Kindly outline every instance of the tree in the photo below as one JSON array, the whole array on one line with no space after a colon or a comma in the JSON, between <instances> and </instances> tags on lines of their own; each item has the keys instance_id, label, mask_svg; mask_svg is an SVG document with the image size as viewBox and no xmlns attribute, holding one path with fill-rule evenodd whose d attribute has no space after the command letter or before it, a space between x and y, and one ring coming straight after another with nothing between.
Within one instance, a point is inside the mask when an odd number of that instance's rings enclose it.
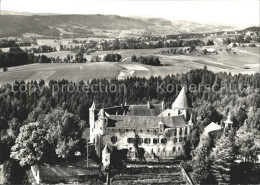
<instances>
[{"instance_id":1,"label":"tree","mask_svg":"<svg viewBox=\"0 0 260 185\"><path fill-rule=\"evenodd\" d=\"M216 145L211 154L210 157L212 161L212 170L216 180L219 184L228 183L230 183L231 169L231 167L233 163L235 158L234 146L234 134L232 133L227 136L224 135L223 134L217 142Z\"/></svg>"},{"instance_id":2,"label":"tree","mask_svg":"<svg viewBox=\"0 0 260 185\"><path fill-rule=\"evenodd\" d=\"M7 66L6 68L5 66L3 69L3 72L7 72L8 70Z\"/></svg>"},{"instance_id":3,"label":"tree","mask_svg":"<svg viewBox=\"0 0 260 185\"><path fill-rule=\"evenodd\" d=\"M49 163L54 161L58 158L69 160L73 159L75 151L81 151L83 154L85 150L84 144L84 140L82 138L82 134L84 130L84 124L80 121L79 117L60 108L54 110L35 123L30 123L26 125L21 127L20 132L15 142L15 145L12 147L11 158L18 160L21 166L33 165L38 163L47 162Z\"/></svg>"},{"instance_id":4,"label":"tree","mask_svg":"<svg viewBox=\"0 0 260 185\"><path fill-rule=\"evenodd\" d=\"M207 46L210 45L214 45L214 41L211 39L209 39L206 44Z\"/></svg>"},{"instance_id":5,"label":"tree","mask_svg":"<svg viewBox=\"0 0 260 185\"><path fill-rule=\"evenodd\" d=\"M209 152L210 148L210 137L207 135L202 135L198 146L195 150L193 154L193 160L192 158L193 168L193 178L196 184L209 184L210 182L211 177L210 168Z\"/></svg>"},{"instance_id":6,"label":"tree","mask_svg":"<svg viewBox=\"0 0 260 185\"><path fill-rule=\"evenodd\" d=\"M199 139L200 135L199 130L198 128L194 128L192 131L191 136L191 142L194 148L196 148L197 147L199 143Z\"/></svg>"},{"instance_id":7,"label":"tree","mask_svg":"<svg viewBox=\"0 0 260 185\"><path fill-rule=\"evenodd\" d=\"M47 157L48 151L48 146L49 148L46 138L46 130L43 126L43 125L37 122L35 123L31 123L22 127L21 126L20 133L17 138L14 145L11 150L12 150L10 157L13 159L18 160L20 165L22 166L33 165L44 161L44 158Z\"/></svg>"},{"instance_id":8,"label":"tree","mask_svg":"<svg viewBox=\"0 0 260 185\"><path fill-rule=\"evenodd\" d=\"M43 118L42 122L49 127L48 128L46 135L46 139L50 144L51 145L55 147L55 151L58 156L59 157L64 159L69 160L74 156L75 151L81 151L83 154L85 149L80 147L83 141L82 136L84 125L80 120L79 117L74 115L75 114L70 113L66 110L62 110L61 108L54 110Z\"/></svg>"},{"instance_id":9,"label":"tree","mask_svg":"<svg viewBox=\"0 0 260 185\"><path fill-rule=\"evenodd\" d=\"M207 49L203 49L202 52L205 56L207 53Z\"/></svg>"},{"instance_id":10,"label":"tree","mask_svg":"<svg viewBox=\"0 0 260 185\"><path fill-rule=\"evenodd\" d=\"M253 162L257 160L257 153L259 149L255 143L254 135L254 131L247 127L249 126L245 124L244 126L240 127L238 131L237 130L237 135L235 143L238 150L238 154L244 157L245 161L249 161ZM255 132L257 132L256 130Z\"/></svg>"},{"instance_id":11,"label":"tree","mask_svg":"<svg viewBox=\"0 0 260 185\"><path fill-rule=\"evenodd\" d=\"M77 64L78 63L83 63L84 61L84 54L82 52L78 52L75 56Z\"/></svg>"},{"instance_id":12,"label":"tree","mask_svg":"<svg viewBox=\"0 0 260 185\"><path fill-rule=\"evenodd\" d=\"M101 58L97 55L98 56L92 56L91 61L92 62L101 62Z\"/></svg>"}]
</instances>

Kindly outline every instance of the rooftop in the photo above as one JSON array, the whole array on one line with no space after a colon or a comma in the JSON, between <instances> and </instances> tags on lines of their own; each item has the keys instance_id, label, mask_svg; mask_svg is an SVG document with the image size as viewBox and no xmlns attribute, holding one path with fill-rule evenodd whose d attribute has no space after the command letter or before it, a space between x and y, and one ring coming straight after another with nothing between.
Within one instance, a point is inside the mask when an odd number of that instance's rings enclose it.
<instances>
[{"instance_id":1,"label":"rooftop","mask_svg":"<svg viewBox=\"0 0 260 185\"><path fill-rule=\"evenodd\" d=\"M188 99L186 95L185 87L184 86L178 96L174 102L172 106L173 108L182 109L191 109L191 107L188 101Z\"/></svg>"},{"instance_id":2,"label":"rooftop","mask_svg":"<svg viewBox=\"0 0 260 185\"><path fill-rule=\"evenodd\" d=\"M108 123L107 127L126 128L138 129L149 128L158 128L158 124L161 122L167 127L171 128L176 127L186 126L187 124L182 115L180 116L168 117L148 116L131 116L125 115L127 116L122 116L110 115L108 118Z\"/></svg>"}]
</instances>

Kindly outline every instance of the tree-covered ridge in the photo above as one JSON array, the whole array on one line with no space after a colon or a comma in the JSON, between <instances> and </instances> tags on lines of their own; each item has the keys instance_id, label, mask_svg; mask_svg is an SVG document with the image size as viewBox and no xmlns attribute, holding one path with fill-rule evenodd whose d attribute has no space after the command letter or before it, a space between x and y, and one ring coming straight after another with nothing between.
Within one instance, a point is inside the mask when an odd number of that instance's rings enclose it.
<instances>
[{"instance_id":1,"label":"tree-covered ridge","mask_svg":"<svg viewBox=\"0 0 260 185\"><path fill-rule=\"evenodd\" d=\"M158 77L152 77L148 79L135 77L122 80L113 79L109 81L104 79L94 79L86 83L81 82L76 83L65 80L59 81L51 81L46 85L44 81L36 82L16 82L12 84L5 84L0 89L0 98L1 150L6 151L1 153L1 162L9 159L12 147L12 157L22 161L21 165L32 164L36 161L41 163L47 157L42 154L47 153L42 149L49 144L53 150L47 152L53 156L49 159L57 159L70 160L70 157L75 150L80 150L80 146L84 144L81 133L88 124L88 110L94 100L97 108L114 106L126 103L131 104L143 104L149 101L156 103L163 100L166 102L166 106L169 108L181 89L181 86L171 91L166 90L167 84L177 85L193 85L201 90L187 92L193 105L193 117L195 124L191 138L192 145L196 148L199 141L198 137L203 131L204 127L213 121L222 124L230 110L234 123L233 125L236 131L245 123L256 130L260 131L260 113L260 96L259 92L260 84L260 74L248 75L234 75L223 73L214 73L205 69L193 70L185 74L171 75L164 78ZM37 160L27 159L23 159L18 156L23 156L23 146L19 145L21 142L30 144L38 142L40 138L44 138L44 142L37 146L42 153L41 155L35 155ZM118 87L120 86L127 87L117 91L106 91L105 88L100 91L83 91L87 83L90 86L94 84L113 84ZM69 127L71 124L78 125L77 132ZM148 86L135 86L136 81L140 84L148 83ZM62 86L71 88L75 87L76 91L69 91L68 88L61 88ZM42 134L34 138L31 138L34 132ZM50 133L54 132L59 134L59 139ZM25 91L25 88L31 88L31 91ZM209 91L206 87L210 87L214 90ZM157 84L162 84L159 89ZM249 149L253 146L248 145ZM72 151L67 153L64 151Z\"/></svg>"}]
</instances>

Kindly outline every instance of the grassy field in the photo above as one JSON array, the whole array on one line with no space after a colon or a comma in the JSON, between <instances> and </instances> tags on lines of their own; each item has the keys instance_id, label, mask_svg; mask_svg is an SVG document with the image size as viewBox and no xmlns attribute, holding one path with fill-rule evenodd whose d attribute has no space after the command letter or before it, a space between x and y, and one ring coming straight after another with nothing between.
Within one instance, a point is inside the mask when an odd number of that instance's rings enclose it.
<instances>
[{"instance_id":1,"label":"grassy field","mask_svg":"<svg viewBox=\"0 0 260 185\"><path fill-rule=\"evenodd\" d=\"M230 72L233 74L241 73L246 74L252 74L260 71L260 64L259 47L252 48L250 47L239 47L233 50L229 53L226 52L224 46L216 45L212 46L208 46L208 48L215 48L219 54L203 55L196 53L181 55L162 55L158 53L163 50L169 50L169 48L153 49L120 50L110 51L101 51L85 56L89 62L92 56L98 56L102 58L108 53L118 53L122 55L123 60L119 63L102 62L94 63L87 62L86 64L68 64L64 63L58 64L35 64L9 68L7 73L0 71L0 83L13 82L16 80L38 80L43 79L47 81L52 80L58 80L67 79L75 81L81 81L79 80L87 81L94 78L105 78L109 79L114 78L122 79L133 76L143 77L158 76L162 76L180 73L185 73L192 69L202 68L207 64L208 69L215 72ZM144 65L137 63L131 63L130 60L132 55L141 56L153 55L159 57L163 66L154 66ZM70 51L57 51L59 52L48 53L44 54L50 57L58 57L63 58L70 54ZM52 40L44 40L45 43L50 45ZM201 50L205 47L198 47L197 50Z\"/></svg>"},{"instance_id":2,"label":"grassy field","mask_svg":"<svg viewBox=\"0 0 260 185\"><path fill-rule=\"evenodd\" d=\"M115 63L101 62L99 63L75 64L62 64L58 63L50 64L35 64L24 66L15 67L9 68L8 72L0 72L0 83L7 83L5 82L11 83L15 81L26 80L24 81L33 80L38 80L43 79L47 81L52 80L59 80L66 79L74 81L87 81L94 78L105 78L107 79L116 78L122 68Z\"/></svg>"}]
</instances>

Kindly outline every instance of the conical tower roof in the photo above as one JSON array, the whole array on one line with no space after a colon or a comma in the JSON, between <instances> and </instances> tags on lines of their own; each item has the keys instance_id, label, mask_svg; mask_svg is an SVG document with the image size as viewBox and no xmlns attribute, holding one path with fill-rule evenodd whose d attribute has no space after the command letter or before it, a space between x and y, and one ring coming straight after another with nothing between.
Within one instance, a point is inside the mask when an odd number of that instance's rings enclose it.
<instances>
[{"instance_id":1,"label":"conical tower roof","mask_svg":"<svg viewBox=\"0 0 260 185\"><path fill-rule=\"evenodd\" d=\"M102 153L105 154L109 154L110 152L108 146L106 145L103 150Z\"/></svg>"},{"instance_id":2,"label":"conical tower roof","mask_svg":"<svg viewBox=\"0 0 260 185\"><path fill-rule=\"evenodd\" d=\"M92 105L89 110L95 110L95 102L93 101Z\"/></svg>"},{"instance_id":3,"label":"conical tower roof","mask_svg":"<svg viewBox=\"0 0 260 185\"><path fill-rule=\"evenodd\" d=\"M189 105L187 96L186 95L185 88L184 86L178 96L174 102L172 106L172 108L181 109L191 109L191 106Z\"/></svg>"}]
</instances>

